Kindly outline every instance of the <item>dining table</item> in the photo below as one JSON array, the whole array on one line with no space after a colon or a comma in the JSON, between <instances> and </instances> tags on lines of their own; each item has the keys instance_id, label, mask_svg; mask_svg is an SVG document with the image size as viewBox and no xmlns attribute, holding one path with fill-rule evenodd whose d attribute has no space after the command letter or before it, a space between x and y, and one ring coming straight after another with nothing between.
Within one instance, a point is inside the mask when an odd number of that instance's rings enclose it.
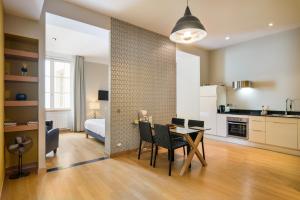
<instances>
[{"instance_id":1,"label":"dining table","mask_svg":"<svg viewBox=\"0 0 300 200\"><path fill-rule=\"evenodd\" d=\"M191 127L182 127L177 126L173 127L170 127L170 133L176 135L183 137L187 142L190 145L191 149L186 158L180 172L180 176L183 176L190 166L194 156L196 155L198 159L201 163L203 167L207 167L207 163L203 156L200 152L198 148L199 145L204 135L205 130L206 131L211 129L209 128L199 127L195 126ZM194 134L192 133L198 133L194 141L189 134ZM138 121L135 121L131 124L138 125ZM142 143L142 150L144 146L144 143ZM152 124L151 126L152 130L154 127Z\"/></svg>"},{"instance_id":2,"label":"dining table","mask_svg":"<svg viewBox=\"0 0 300 200\"><path fill-rule=\"evenodd\" d=\"M187 141L191 148L191 149L186 158L180 172L180 176L183 176L188 169L192 161L194 156L196 155L198 159L201 163L203 167L207 167L207 163L203 156L200 152L198 148L199 145L204 135L204 131L209 130L211 129L200 127L191 127L187 128L183 127L173 127L175 128L170 128L170 132L173 134L181 136ZM193 133L198 133L197 136L193 142L192 137L189 135Z\"/></svg>"}]
</instances>

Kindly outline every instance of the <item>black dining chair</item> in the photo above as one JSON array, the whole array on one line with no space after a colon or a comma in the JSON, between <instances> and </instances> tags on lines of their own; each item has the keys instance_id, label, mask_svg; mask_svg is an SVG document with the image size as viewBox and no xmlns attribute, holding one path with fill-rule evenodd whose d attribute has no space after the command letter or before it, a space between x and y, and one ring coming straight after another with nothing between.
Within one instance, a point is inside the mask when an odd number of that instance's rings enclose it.
<instances>
[{"instance_id":1,"label":"black dining chair","mask_svg":"<svg viewBox=\"0 0 300 200\"><path fill-rule=\"evenodd\" d=\"M152 133L151 123L147 122L140 121L139 124L140 140L138 156L138 159L140 159L140 157L142 149L141 150L142 142L144 141L150 143L151 143L151 152L150 165L152 165L153 152L154 142L154 137Z\"/></svg>"},{"instance_id":2,"label":"black dining chair","mask_svg":"<svg viewBox=\"0 0 300 200\"><path fill-rule=\"evenodd\" d=\"M185 119L179 118L173 118L172 117L171 124L175 125L179 127L184 127L185 125ZM172 138L175 139L179 140L183 140L184 139L180 136L175 135L171 135ZM186 152L184 147L183 150L184 155L186 155ZM173 156L172 159L173 160L174 160Z\"/></svg>"},{"instance_id":3,"label":"black dining chair","mask_svg":"<svg viewBox=\"0 0 300 200\"><path fill-rule=\"evenodd\" d=\"M189 128L194 127L200 127L204 128L204 121L192 120L188 120L188 126ZM201 142L202 146L203 158L205 159L204 143L204 137L202 137ZM195 133L190 134L191 139L192 139L194 142L196 138L198 134L198 133L195 132ZM189 152L190 151L190 147L189 146L187 147L188 149L187 151Z\"/></svg>"},{"instance_id":4,"label":"black dining chair","mask_svg":"<svg viewBox=\"0 0 300 200\"><path fill-rule=\"evenodd\" d=\"M185 119L177 118L172 118L171 123L175 125L180 127L184 127L185 125Z\"/></svg>"},{"instance_id":5,"label":"black dining chair","mask_svg":"<svg viewBox=\"0 0 300 200\"><path fill-rule=\"evenodd\" d=\"M178 149L179 148L187 146L187 142L183 140L176 140L172 139L170 131L168 126L164 125L155 124L154 126L155 136L155 150L153 166L155 169L156 163L156 159L158 152L158 147L162 147L163 148L168 149L169 155L169 176L171 176L171 171L172 161L171 157L174 157L174 150Z\"/></svg>"}]
</instances>

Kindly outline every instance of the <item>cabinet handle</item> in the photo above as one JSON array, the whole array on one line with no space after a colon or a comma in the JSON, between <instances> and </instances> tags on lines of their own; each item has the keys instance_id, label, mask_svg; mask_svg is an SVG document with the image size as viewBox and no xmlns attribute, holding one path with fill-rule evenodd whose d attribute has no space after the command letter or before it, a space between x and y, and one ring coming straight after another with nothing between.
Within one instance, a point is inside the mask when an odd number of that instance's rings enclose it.
<instances>
[{"instance_id":1,"label":"cabinet handle","mask_svg":"<svg viewBox=\"0 0 300 200\"><path fill-rule=\"evenodd\" d=\"M287 124L297 124L295 123L280 122L272 122L270 123L279 124L284 124L282 125Z\"/></svg>"},{"instance_id":2,"label":"cabinet handle","mask_svg":"<svg viewBox=\"0 0 300 200\"><path fill-rule=\"evenodd\" d=\"M260 132L264 132L266 131L258 130L253 130L251 131Z\"/></svg>"}]
</instances>

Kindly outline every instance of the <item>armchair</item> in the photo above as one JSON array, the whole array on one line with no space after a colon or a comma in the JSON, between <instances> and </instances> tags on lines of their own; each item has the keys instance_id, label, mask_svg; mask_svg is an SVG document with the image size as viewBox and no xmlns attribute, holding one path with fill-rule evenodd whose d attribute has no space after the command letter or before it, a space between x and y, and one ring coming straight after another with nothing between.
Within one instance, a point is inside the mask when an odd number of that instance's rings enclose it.
<instances>
[{"instance_id":1,"label":"armchair","mask_svg":"<svg viewBox=\"0 0 300 200\"><path fill-rule=\"evenodd\" d=\"M58 146L59 146L59 130L58 128L54 128L53 130L53 121L46 121L46 154L47 154L52 151L56 154Z\"/></svg>"}]
</instances>

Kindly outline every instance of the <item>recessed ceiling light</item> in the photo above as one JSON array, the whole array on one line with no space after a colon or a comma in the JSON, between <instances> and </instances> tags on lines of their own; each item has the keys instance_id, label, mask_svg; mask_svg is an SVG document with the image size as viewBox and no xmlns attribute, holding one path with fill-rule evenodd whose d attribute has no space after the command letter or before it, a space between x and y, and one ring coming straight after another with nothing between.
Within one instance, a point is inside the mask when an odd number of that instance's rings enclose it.
<instances>
[{"instance_id":1,"label":"recessed ceiling light","mask_svg":"<svg viewBox=\"0 0 300 200\"><path fill-rule=\"evenodd\" d=\"M56 37L52 37L52 40L55 41L58 39Z\"/></svg>"},{"instance_id":2,"label":"recessed ceiling light","mask_svg":"<svg viewBox=\"0 0 300 200\"><path fill-rule=\"evenodd\" d=\"M226 40L230 40L230 36L226 36L225 39Z\"/></svg>"},{"instance_id":3,"label":"recessed ceiling light","mask_svg":"<svg viewBox=\"0 0 300 200\"><path fill-rule=\"evenodd\" d=\"M268 24L269 27L273 27L274 25L272 22Z\"/></svg>"}]
</instances>

